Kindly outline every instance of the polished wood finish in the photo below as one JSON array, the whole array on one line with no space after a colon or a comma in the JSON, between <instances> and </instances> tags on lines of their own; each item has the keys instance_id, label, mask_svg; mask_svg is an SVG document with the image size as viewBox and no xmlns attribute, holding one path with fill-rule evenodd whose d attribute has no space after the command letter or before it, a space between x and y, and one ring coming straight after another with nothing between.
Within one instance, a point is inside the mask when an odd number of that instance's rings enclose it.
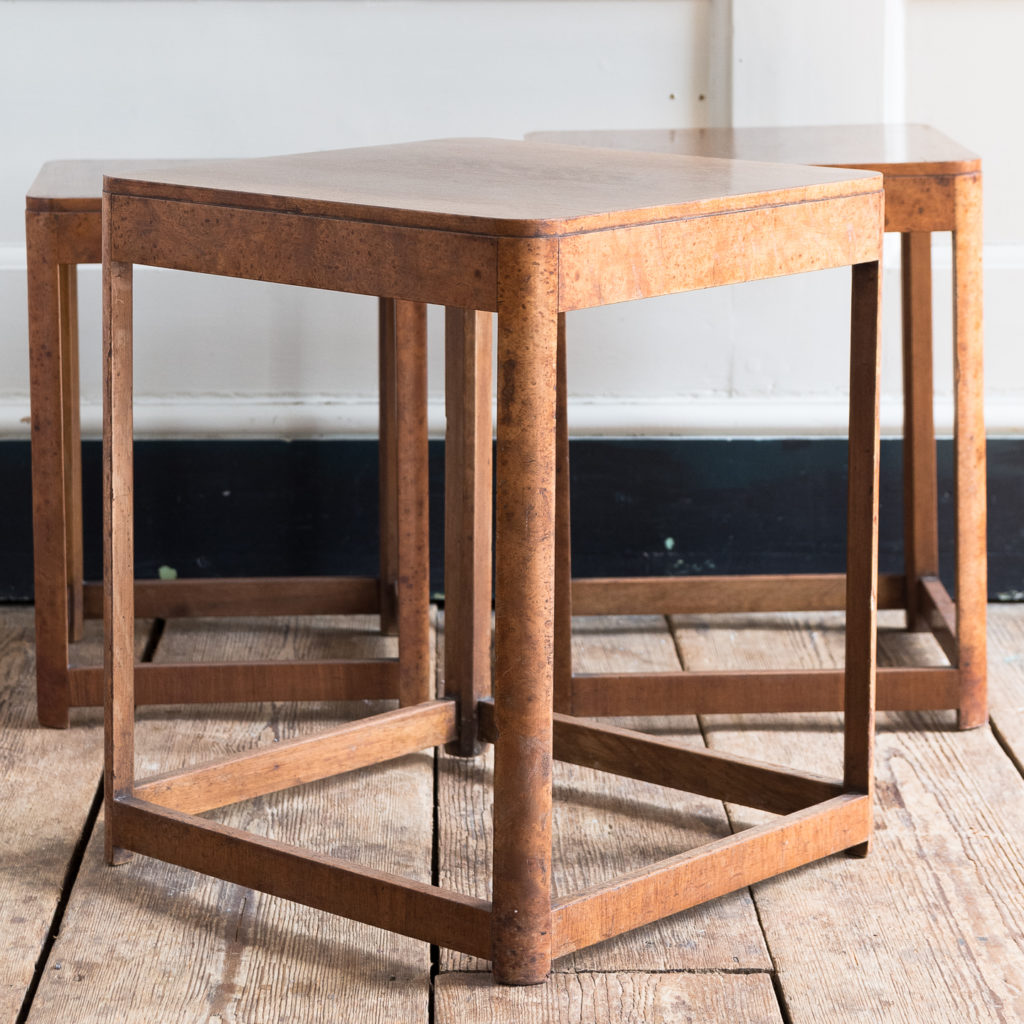
<instances>
[{"instance_id":1,"label":"polished wood finish","mask_svg":"<svg viewBox=\"0 0 1024 1024\"><path fill-rule=\"evenodd\" d=\"M904 233L901 238L903 345L904 433L903 484L904 516L904 550L907 579L912 581L939 575L939 545L937 516L938 494L933 407L931 253L931 234L921 231ZM908 629L918 631L928 628L922 617L916 585L909 585L905 593Z\"/></svg>"},{"instance_id":2,"label":"polished wood finish","mask_svg":"<svg viewBox=\"0 0 1024 1024\"><path fill-rule=\"evenodd\" d=\"M868 125L542 132L527 137L541 142L731 159L745 159L868 169L885 175L885 230L902 234L902 282L904 417L904 602L909 630L928 630L929 617L919 601L923 583L938 577L938 497L933 413L931 257L931 232L953 232L956 410L955 414L957 623L952 646L937 634L960 681L947 706L957 709L960 728L973 728L987 721L985 639L986 564L984 427L982 402L981 159L932 128L921 125ZM646 581L585 581L589 592L609 588L607 603L588 593L588 605L576 600L581 581L574 582L573 605L576 614L588 614L587 607L600 607L602 613L628 610L629 604L617 601L623 586L647 588ZM662 606L650 601L633 610L712 611L715 607L681 607L692 586L681 581L662 581ZM785 578L776 592L781 603L788 594L794 604L773 603L772 610L826 608ZM909 709L934 707L933 702L917 703L909 692L890 690L879 694L880 706ZM719 610L753 611L763 607L764 597L734 592L732 604L723 604ZM656 242L646 257L662 275ZM630 712L641 715L656 709L638 700ZM751 710L770 710L754 695ZM558 685L555 700L566 705Z\"/></svg>"},{"instance_id":3,"label":"polished wood finish","mask_svg":"<svg viewBox=\"0 0 1024 1024\"><path fill-rule=\"evenodd\" d=\"M488 917L486 902L344 860L310 852L211 821L131 798L116 801L110 825L138 852L210 874L235 883L421 939L437 942L478 955L489 950Z\"/></svg>"},{"instance_id":4,"label":"polished wood finish","mask_svg":"<svg viewBox=\"0 0 1024 1024\"><path fill-rule=\"evenodd\" d=\"M132 301L133 267L111 258L109 232L103 229L103 396L104 446L103 450L104 666L104 734L105 738L104 801L107 822L112 820L115 800L132 795L134 786L134 586L133 443ZM113 864L122 861L127 854L116 846L113 828L105 833L107 859Z\"/></svg>"},{"instance_id":5,"label":"polished wood finish","mask_svg":"<svg viewBox=\"0 0 1024 1024\"><path fill-rule=\"evenodd\" d=\"M881 281L879 262L855 265L852 270L852 300L850 358L847 529L844 686L844 789L872 796L875 717L878 531L878 492L880 448L879 415L881 356ZM867 842L854 848L858 854L867 854Z\"/></svg>"},{"instance_id":6,"label":"polished wood finish","mask_svg":"<svg viewBox=\"0 0 1024 1024\"><path fill-rule=\"evenodd\" d=\"M957 519L956 540L957 564L956 618L957 664L965 681L958 710L961 726L979 725L987 721L985 616L987 595L986 512L986 461L982 369L982 293L983 289L981 172L956 178L954 185L953 263L954 271L955 488L957 497Z\"/></svg>"},{"instance_id":7,"label":"polished wood finish","mask_svg":"<svg viewBox=\"0 0 1024 1024\"><path fill-rule=\"evenodd\" d=\"M556 713L553 717L553 749L556 760L589 768L779 814L786 814L829 799L842 793L842 782L751 761L740 757L680 746L676 741L656 738L644 733L600 723L583 723L573 716ZM480 703L480 730L485 739L493 742L496 737L493 700Z\"/></svg>"},{"instance_id":8,"label":"polished wood finish","mask_svg":"<svg viewBox=\"0 0 1024 1024\"><path fill-rule=\"evenodd\" d=\"M101 262L101 196L103 171L121 174L144 173L158 167L190 168L196 161L83 160L45 163L26 197L32 428L33 510L38 712L41 725L67 727L70 708L102 704L96 670L77 665L73 644L81 635L83 618L102 616L101 585L84 581L82 545L80 400L79 395L77 265ZM395 396L400 385L422 393L425 388L425 331L421 310L383 297L380 301L381 572L378 580L349 577L273 578L136 581L136 613L141 617L165 618L204 615L344 614L380 610L382 632L406 634L402 679L385 672L377 678L388 687L359 697L401 697L409 703L427 695L426 621L421 600L408 599L404 626L399 627L400 591L422 591L426 572L426 422L419 394L406 393L401 420ZM200 666L186 665L166 689L142 684L136 696L138 703L184 703L244 699L245 690L226 678L222 668L205 674ZM310 699L315 688L287 685L275 692L262 682L258 692L281 700ZM404 465L406 505L400 538L397 476L399 461ZM346 700L352 688L338 684L325 695ZM400 584L396 567L403 556L410 570ZM322 666L310 666L310 676L323 679ZM400 371L398 336L403 340ZM142 667L144 681L152 670Z\"/></svg>"},{"instance_id":9,"label":"polished wood finish","mask_svg":"<svg viewBox=\"0 0 1024 1024\"><path fill-rule=\"evenodd\" d=\"M788 669L701 670L694 668L666 672L575 673L570 688L560 695L568 706L568 713L583 717L629 716L638 705L651 715L825 712L844 708L844 674L842 670L796 668ZM959 691L959 672L951 667L919 667L882 667L877 670L877 706L879 710L903 710L909 707L933 711L953 707ZM943 636L936 625L936 638Z\"/></svg>"},{"instance_id":10,"label":"polished wood finish","mask_svg":"<svg viewBox=\"0 0 1024 1024\"><path fill-rule=\"evenodd\" d=\"M305 615L328 614L343 615L376 612L379 606L378 581L375 577L263 577L157 580L137 580L135 586L136 613L138 617L182 618L237 616L241 606L247 615ZM102 585L86 583L83 590L86 618L102 618Z\"/></svg>"},{"instance_id":11,"label":"polished wood finish","mask_svg":"<svg viewBox=\"0 0 1024 1024\"><path fill-rule=\"evenodd\" d=\"M491 694L492 524L492 317L489 313L451 308L446 310L445 345L446 358L445 511L445 587L447 596L445 622L445 685L447 693L459 702L459 739L447 752L469 757L481 751L477 736L477 702Z\"/></svg>"},{"instance_id":12,"label":"polished wood finish","mask_svg":"<svg viewBox=\"0 0 1024 1024\"><path fill-rule=\"evenodd\" d=\"M848 792L830 800L647 867L556 901L553 918L555 956L564 954L701 903L848 848L870 830L872 817L871 798Z\"/></svg>"},{"instance_id":13,"label":"polished wood finish","mask_svg":"<svg viewBox=\"0 0 1024 1024\"><path fill-rule=\"evenodd\" d=\"M556 713L572 713L573 660L572 633L573 604L577 599L577 591L573 585L571 569L571 498L567 396L567 335L565 313L559 314L556 361L556 480L555 563L554 573L555 603L553 671L554 681L553 707Z\"/></svg>"},{"instance_id":14,"label":"polished wood finish","mask_svg":"<svg viewBox=\"0 0 1024 1024\"><path fill-rule=\"evenodd\" d=\"M429 554L426 307L420 303L396 302L395 404L396 408L395 493L397 545L396 616L399 645L399 702L403 707L432 699L429 605Z\"/></svg>"},{"instance_id":15,"label":"polished wood finish","mask_svg":"<svg viewBox=\"0 0 1024 1024\"><path fill-rule=\"evenodd\" d=\"M81 582L84 577L83 559L81 462L79 456L81 441L80 418L77 265L61 263L58 267L58 290L60 298L60 324L59 335L63 342L64 356L61 363L63 405L62 419L67 431L67 443L64 447L65 504L67 577L69 604L69 636L73 641L81 638L84 614Z\"/></svg>"},{"instance_id":16,"label":"polished wood finish","mask_svg":"<svg viewBox=\"0 0 1024 1024\"><path fill-rule=\"evenodd\" d=\"M242 210L341 218L352 225L371 224L398 228L391 239L421 238L406 231L438 230L452 236L452 245L466 245L457 235L489 237L492 250L498 238L566 237L570 235L750 209L749 197L759 191L772 193L779 202L805 202L877 193L877 180L869 175L857 177L811 167L773 166L750 162L692 161L688 169L685 194L680 198L677 158L664 154L620 152L603 160L605 166L614 161L614 175L585 175L594 162L565 146L557 160L537 161L536 150L505 140L454 139L266 158L187 162L148 168L144 176L111 170L104 179L110 193L161 200L184 200ZM378 282L392 278L408 256L392 252L389 262L373 271ZM163 243L156 238L128 244L128 250L159 252ZM432 280L435 270L430 266L418 268L418 278ZM291 257L280 255L276 273L292 267ZM430 191L419 187L425 176L434 177ZM334 266L334 274L344 279L352 270ZM179 210L189 225L192 211ZM386 191L390 206L377 203ZM306 230L321 231L325 226L317 223ZM263 217L255 217L253 225L267 223Z\"/></svg>"},{"instance_id":17,"label":"polished wood finish","mask_svg":"<svg viewBox=\"0 0 1024 1024\"><path fill-rule=\"evenodd\" d=\"M111 798L107 820L112 847L130 849L492 960L495 980L517 985L542 982L554 956L830 853L863 847L871 836L871 745L877 538L877 317L882 218L881 178L872 174L621 153L594 156L579 148L489 140L456 140L252 161L219 162L144 176L107 177L109 272L135 262L345 290L498 313L494 711L475 709L494 744L493 883L489 902L283 845L153 803L128 779ZM851 516L845 602L850 619L844 687L850 730L845 780L840 784L735 757L694 757L635 733L553 717L556 611L556 535L567 528L567 511L559 510L559 379L564 372L562 315L568 308L815 268L853 265ZM552 898L552 768L559 754L623 773L637 760L640 776L656 776L659 756L675 767L681 783L789 811L776 823L715 843L704 852L667 860L575 896ZM399 712L428 727L421 734L372 716L343 732L352 753L333 751L337 735L225 765L222 797L239 799L296 781L425 744L448 741L455 712L425 702ZM479 358L484 329L476 314L451 312L449 340L463 355L454 368L455 400L466 399L455 419L463 460L477 459L482 440L480 372L465 366L471 336ZM111 709L106 761L116 768L128 739L134 680L124 637L111 627ZM478 630L481 607L477 542L449 601L461 627ZM106 442L113 470L105 492L110 515L120 514L117 497L130 485L120 453L131 435L112 409ZM129 558L121 542L109 548L109 610L128 606L134 591ZM108 373L122 372L131 333L122 304L110 305ZM463 470L455 484L467 505L447 525L481 527L481 480ZM217 769L201 769L172 783L178 798L204 803ZM480 689L465 640L456 643L461 703ZM644 253L657 236L661 267Z\"/></svg>"},{"instance_id":18,"label":"polished wood finish","mask_svg":"<svg viewBox=\"0 0 1024 1024\"><path fill-rule=\"evenodd\" d=\"M72 625L69 578L73 573L73 563L68 559L68 495L64 452L70 450L70 432L65 421L65 382L69 377L63 366L70 358L61 325L60 273L57 252L59 235L57 217L49 214L26 214L32 453L33 552L35 571L37 709L41 724L66 728L68 720L68 686L65 678L68 662L68 640Z\"/></svg>"},{"instance_id":19,"label":"polished wood finish","mask_svg":"<svg viewBox=\"0 0 1024 1024\"><path fill-rule=\"evenodd\" d=\"M919 598L926 621L930 629L946 656L952 659L957 651L957 608L939 580L935 578L922 580Z\"/></svg>"},{"instance_id":20,"label":"polished wood finish","mask_svg":"<svg viewBox=\"0 0 1024 1024\"><path fill-rule=\"evenodd\" d=\"M710 614L741 609L750 612L797 610L842 610L846 599L844 574L829 574L714 576L611 578L581 578L571 581L572 613L582 615L640 614ZM878 579L878 603L881 608L901 608L905 600L904 577L885 573Z\"/></svg>"},{"instance_id":21,"label":"polished wood finish","mask_svg":"<svg viewBox=\"0 0 1024 1024\"><path fill-rule=\"evenodd\" d=\"M372 660L307 660L284 664L274 661L246 661L199 664L188 662L156 664L135 664L136 706L160 704L201 704L274 700L305 701L382 699L399 691L399 659L381 658ZM76 706L94 706L102 703L103 668L76 668L70 675L71 697Z\"/></svg>"},{"instance_id":22,"label":"polished wood finish","mask_svg":"<svg viewBox=\"0 0 1024 1024\"><path fill-rule=\"evenodd\" d=\"M397 533L397 431L396 374L397 344L396 303L392 300L380 297L378 314L379 430L378 492L380 515L379 548L380 552L380 573L378 583L378 596L381 632L393 636L397 631L398 538Z\"/></svg>"},{"instance_id":23,"label":"polished wood finish","mask_svg":"<svg viewBox=\"0 0 1024 1024\"><path fill-rule=\"evenodd\" d=\"M755 239L781 239L806 229L799 210L785 205L771 210L736 211L727 231L718 232L708 240L702 221L694 219L635 226L614 234L580 233L565 240L562 250L581 270L563 271L559 284L564 308L571 310L700 288L710 278L716 286L853 264L865 260L872 251L872 238L878 214L853 197L840 197L827 204L828 212L805 248L780 262L772 250L751 245ZM608 276L597 269L612 261L629 268L629 272ZM733 258L736 251L746 252L742 263Z\"/></svg>"},{"instance_id":24,"label":"polished wood finish","mask_svg":"<svg viewBox=\"0 0 1024 1024\"><path fill-rule=\"evenodd\" d=\"M492 926L495 977L517 984L536 984L548 975L551 959L551 741L554 587L556 350L557 346L559 248L556 240L540 239L521 242L501 239L502 273L498 283L498 388L495 592L495 735L493 901Z\"/></svg>"},{"instance_id":25,"label":"polished wood finish","mask_svg":"<svg viewBox=\"0 0 1024 1024\"><path fill-rule=\"evenodd\" d=\"M59 160L45 162L26 194L26 209L34 213L100 213L102 204L102 182L104 173L146 173L153 168L170 166L187 166L195 161L184 160L170 161L155 159L88 159L84 160ZM98 237L100 222L96 218L89 223L95 223ZM95 258L86 262L100 262Z\"/></svg>"},{"instance_id":26,"label":"polished wood finish","mask_svg":"<svg viewBox=\"0 0 1024 1024\"><path fill-rule=\"evenodd\" d=\"M431 702L376 715L368 726L358 721L309 737L303 737L241 755L237 755L137 782L134 792L140 799L192 815L389 760L453 740L456 733L455 705L451 702Z\"/></svg>"},{"instance_id":27,"label":"polished wood finish","mask_svg":"<svg viewBox=\"0 0 1024 1024\"><path fill-rule=\"evenodd\" d=\"M549 143L572 144L716 158L815 165L872 170L887 176L924 177L977 173L981 168L980 158L930 126L915 124L872 125L850 125L763 127L548 131L531 133L528 138Z\"/></svg>"}]
</instances>

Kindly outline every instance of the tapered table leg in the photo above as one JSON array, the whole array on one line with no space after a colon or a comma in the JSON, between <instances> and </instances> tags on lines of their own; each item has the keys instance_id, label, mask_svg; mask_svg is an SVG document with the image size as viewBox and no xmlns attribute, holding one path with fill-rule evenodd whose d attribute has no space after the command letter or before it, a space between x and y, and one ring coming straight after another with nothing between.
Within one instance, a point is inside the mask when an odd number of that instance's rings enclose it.
<instances>
[{"instance_id":1,"label":"tapered table leg","mask_svg":"<svg viewBox=\"0 0 1024 1024\"><path fill-rule=\"evenodd\" d=\"M395 299L379 298L379 336L378 359L379 385L379 440L378 461L379 483L379 591L380 625L382 633L392 635L397 634L397 616L396 599L398 548L397 528L396 479L396 343Z\"/></svg>"},{"instance_id":2,"label":"tapered table leg","mask_svg":"<svg viewBox=\"0 0 1024 1024\"><path fill-rule=\"evenodd\" d=\"M445 560L445 685L447 694L456 696L459 703L459 739L447 749L456 756L472 756L481 750L477 726L477 702L491 693L491 605L492 427L491 404L492 374L492 314L449 307L446 311Z\"/></svg>"},{"instance_id":3,"label":"tapered table leg","mask_svg":"<svg viewBox=\"0 0 1024 1024\"><path fill-rule=\"evenodd\" d=\"M914 232L901 235L904 418L903 457L904 545L907 627L914 631L928 631L929 625L921 605L920 582L922 578L939 576L938 537L938 503L935 434L933 411L933 371L931 260L931 232Z\"/></svg>"},{"instance_id":4,"label":"tapered table leg","mask_svg":"<svg viewBox=\"0 0 1024 1024\"><path fill-rule=\"evenodd\" d=\"M427 381L426 306L421 303L398 301L395 310L396 336L395 357L395 460L398 574L396 592L400 666L399 699L402 707L432 699L430 661Z\"/></svg>"},{"instance_id":5,"label":"tapered table leg","mask_svg":"<svg viewBox=\"0 0 1024 1024\"><path fill-rule=\"evenodd\" d=\"M492 936L494 979L507 984L540 983L549 974L551 957L551 823L553 607L554 603L555 437L557 318L556 241L541 239L502 239L499 250L498 444L497 449L496 561L494 839Z\"/></svg>"},{"instance_id":6,"label":"tapered table leg","mask_svg":"<svg viewBox=\"0 0 1024 1024\"><path fill-rule=\"evenodd\" d=\"M53 215L29 213L26 218L28 281L28 323L30 339L31 429L35 613L37 672L37 713L41 725L66 729L69 716L69 697L66 675L69 656L69 573L66 507L67 485L63 452L65 435L63 382L65 377L61 324L61 274L57 261L57 226Z\"/></svg>"},{"instance_id":7,"label":"tapered table leg","mask_svg":"<svg viewBox=\"0 0 1024 1024\"><path fill-rule=\"evenodd\" d=\"M986 514L986 457L983 400L982 298L982 175L959 175L955 180L955 229L953 233L955 423L954 427L956 515L956 609L959 670L961 674L961 695L957 718L960 729L983 725L987 717L986 678L986 611L987 589Z\"/></svg>"},{"instance_id":8,"label":"tapered table leg","mask_svg":"<svg viewBox=\"0 0 1024 1024\"><path fill-rule=\"evenodd\" d=\"M69 636L72 641L81 639L84 615L84 589L80 407L78 323L77 265L63 264L59 266L60 328L62 354L63 430L66 540L69 605Z\"/></svg>"},{"instance_id":9,"label":"tapered table leg","mask_svg":"<svg viewBox=\"0 0 1024 1024\"><path fill-rule=\"evenodd\" d=\"M105 820L105 850L108 863L120 863L129 856L117 846L115 800L134 794L134 585L133 520L132 297L132 265L105 260L103 293L104 319L103 417L104 421L103 469L104 483L103 536L104 565L104 674L105 754L104 777Z\"/></svg>"},{"instance_id":10,"label":"tapered table leg","mask_svg":"<svg viewBox=\"0 0 1024 1024\"><path fill-rule=\"evenodd\" d=\"M878 530L880 318L880 275L878 262L853 266L849 441L844 722L844 788L871 794L873 789L874 712L875 700ZM863 856L868 852L869 842L853 848L852 853Z\"/></svg>"},{"instance_id":11,"label":"tapered table leg","mask_svg":"<svg viewBox=\"0 0 1024 1024\"><path fill-rule=\"evenodd\" d=\"M556 435L555 641L554 654L554 710L560 713L572 713L573 662L572 653L571 491L570 480L569 435L567 417L567 363L565 314L560 314L558 320Z\"/></svg>"}]
</instances>

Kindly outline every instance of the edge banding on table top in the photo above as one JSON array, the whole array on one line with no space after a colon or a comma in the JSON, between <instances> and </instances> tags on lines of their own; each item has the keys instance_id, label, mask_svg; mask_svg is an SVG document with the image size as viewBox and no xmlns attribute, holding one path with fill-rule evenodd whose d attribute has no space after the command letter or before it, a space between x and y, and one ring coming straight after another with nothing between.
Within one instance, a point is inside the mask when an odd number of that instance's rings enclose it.
<instances>
[{"instance_id":1,"label":"edge banding on table top","mask_svg":"<svg viewBox=\"0 0 1024 1024\"><path fill-rule=\"evenodd\" d=\"M494 139L451 139L253 159L186 162L151 168L139 176L107 175L104 189L113 195L217 205L507 237L558 235L881 192L881 178L874 173L614 150L601 151L600 158L580 147Z\"/></svg>"},{"instance_id":2,"label":"edge banding on table top","mask_svg":"<svg viewBox=\"0 0 1024 1024\"><path fill-rule=\"evenodd\" d=\"M973 173L980 170L981 158L928 125L866 125L769 127L540 131L529 133L526 140L540 143L582 145L758 161L809 164L880 171L889 175L927 175ZM117 159L50 160L43 165L26 195L26 209L42 212L87 212L100 210L103 174L123 180L179 169L186 170L211 162L204 159Z\"/></svg>"},{"instance_id":3,"label":"edge banding on table top","mask_svg":"<svg viewBox=\"0 0 1024 1024\"><path fill-rule=\"evenodd\" d=\"M656 129L633 129L540 131L527 134L530 141L720 158L874 170L889 176L932 176L980 172L981 158L930 126L917 124L889 125L861 125Z\"/></svg>"},{"instance_id":4,"label":"edge banding on table top","mask_svg":"<svg viewBox=\"0 0 1024 1024\"><path fill-rule=\"evenodd\" d=\"M44 163L26 194L26 209L33 212L80 213L99 213L101 209L104 174L127 177L175 167L184 167L207 162L200 159L175 160L154 158L146 159L120 159L93 159L48 161Z\"/></svg>"}]
</instances>

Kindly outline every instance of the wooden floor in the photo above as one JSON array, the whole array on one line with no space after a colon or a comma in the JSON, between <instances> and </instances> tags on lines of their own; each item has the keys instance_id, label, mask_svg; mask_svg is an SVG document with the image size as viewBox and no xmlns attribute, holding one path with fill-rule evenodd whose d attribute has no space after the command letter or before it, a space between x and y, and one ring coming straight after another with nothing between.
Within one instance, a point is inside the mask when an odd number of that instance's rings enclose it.
<instances>
[{"instance_id":1,"label":"wooden floor","mask_svg":"<svg viewBox=\"0 0 1024 1024\"><path fill-rule=\"evenodd\" d=\"M0 620L0 1024L338 1022L557 1022L589 1024L608 1022L822 1022L1024 1022L1024 604L990 608L991 725L965 734L952 730L952 714L881 715L878 743L877 840L868 860L829 859L559 961L547 985L523 990L495 988L481 962L146 859L109 869L102 861L101 713L77 712L68 731L41 730L34 724L31 608L5 607ZM489 858L489 759L467 762L428 752L231 808L219 817L248 829L486 896ZM563 765L556 774L555 885L564 892L727 834L758 819L751 811ZM841 658L842 636L834 616L578 619L575 658L584 669L756 666L833 666ZM375 712L376 704L217 707L139 712L139 772L146 774L315 730L325 723ZM155 660L359 656L393 642L373 635L374 619L168 623L155 647ZM837 715L750 716L642 722L646 729L772 761L839 775L841 756ZM881 645L885 660L942 656L923 639L900 634L888 617ZM80 658L99 658L94 631Z\"/></svg>"}]
</instances>

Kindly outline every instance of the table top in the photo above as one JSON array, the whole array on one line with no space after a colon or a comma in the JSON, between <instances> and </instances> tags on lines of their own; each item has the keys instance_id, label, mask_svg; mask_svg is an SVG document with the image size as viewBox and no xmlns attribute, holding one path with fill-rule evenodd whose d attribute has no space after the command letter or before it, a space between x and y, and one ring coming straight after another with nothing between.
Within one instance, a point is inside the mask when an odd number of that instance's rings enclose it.
<instances>
[{"instance_id":1,"label":"table top","mask_svg":"<svg viewBox=\"0 0 1024 1024\"><path fill-rule=\"evenodd\" d=\"M597 153L579 146L492 139L450 139L264 158L108 164L96 160L70 169L66 164L47 164L29 195L31 200L69 201L77 198L69 194L103 168L109 192L134 196L279 211L502 236L553 235L869 193L881 191L881 178L866 172L607 149Z\"/></svg>"},{"instance_id":2,"label":"table top","mask_svg":"<svg viewBox=\"0 0 1024 1024\"><path fill-rule=\"evenodd\" d=\"M570 233L880 191L881 181L858 172L613 150L593 151L578 147L495 139L449 139L257 159L215 161L148 172L144 178L106 178L108 191L136 196L299 213L424 228L510 236L532 236Z\"/></svg>"},{"instance_id":3,"label":"table top","mask_svg":"<svg viewBox=\"0 0 1024 1024\"><path fill-rule=\"evenodd\" d=\"M584 131L543 131L531 133L526 137L532 141L736 159L870 169L889 175L926 175L970 173L981 169L979 157L928 125L852 125L825 126L602 130Z\"/></svg>"},{"instance_id":4,"label":"table top","mask_svg":"<svg viewBox=\"0 0 1024 1024\"><path fill-rule=\"evenodd\" d=\"M101 206L104 174L115 174L121 176L144 175L152 169L163 169L205 162L200 160L134 159L83 159L51 161L44 163L26 195L26 208L35 212L100 212Z\"/></svg>"}]
</instances>

